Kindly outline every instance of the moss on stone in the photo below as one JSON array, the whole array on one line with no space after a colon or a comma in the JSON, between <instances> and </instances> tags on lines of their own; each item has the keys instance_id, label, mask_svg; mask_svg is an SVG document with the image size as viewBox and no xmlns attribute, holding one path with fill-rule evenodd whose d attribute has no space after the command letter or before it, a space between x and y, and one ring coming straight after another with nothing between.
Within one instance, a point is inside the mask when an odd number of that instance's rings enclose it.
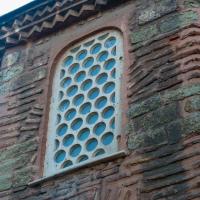
<instances>
[{"instance_id":1,"label":"moss on stone","mask_svg":"<svg viewBox=\"0 0 200 200\"><path fill-rule=\"evenodd\" d=\"M128 114L127 114L129 118L133 118L142 114L149 112L158 108L161 103L161 99L160 95L156 95L158 96L154 96L146 100L139 103L135 104L129 109Z\"/></svg>"},{"instance_id":2,"label":"moss on stone","mask_svg":"<svg viewBox=\"0 0 200 200\"><path fill-rule=\"evenodd\" d=\"M181 125L182 136L186 136L193 133L200 133L200 113L192 113L189 117L185 118L180 121Z\"/></svg>"},{"instance_id":3,"label":"moss on stone","mask_svg":"<svg viewBox=\"0 0 200 200\"><path fill-rule=\"evenodd\" d=\"M168 92L163 94L161 93L155 96L149 98L141 102L132 105L128 113L128 117L130 118L134 118L154 110L157 109L163 105L166 105L171 103L175 101L181 100L187 97L189 97L195 95L200 95L200 84L192 84L194 85L190 85L173 90L169 91Z\"/></svg>"},{"instance_id":4,"label":"moss on stone","mask_svg":"<svg viewBox=\"0 0 200 200\"><path fill-rule=\"evenodd\" d=\"M12 184L12 174L11 173L9 174L1 174L0 179L0 191L3 191L11 188ZM6 169L5 170L6 172Z\"/></svg>"},{"instance_id":5,"label":"moss on stone","mask_svg":"<svg viewBox=\"0 0 200 200\"><path fill-rule=\"evenodd\" d=\"M184 108L186 112L189 112L200 111L200 96L194 96L192 97L188 100L187 100L185 104L185 108Z\"/></svg>"},{"instance_id":6,"label":"moss on stone","mask_svg":"<svg viewBox=\"0 0 200 200\"><path fill-rule=\"evenodd\" d=\"M187 0L185 1L184 2L184 6L187 8L196 8L200 7L200 0Z\"/></svg>"},{"instance_id":7,"label":"moss on stone","mask_svg":"<svg viewBox=\"0 0 200 200\"><path fill-rule=\"evenodd\" d=\"M31 181L31 168L25 168L20 170L19 170L15 172L13 179L13 185L11 186L15 187L18 187L26 185Z\"/></svg>"},{"instance_id":8,"label":"moss on stone","mask_svg":"<svg viewBox=\"0 0 200 200\"><path fill-rule=\"evenodd\" d=\"M135 149L143 147L145 147L158 144L167 142L167 135L164 129L163 130L163 127L157 129L151 130L149 130L140 134L136 135L129 135L128 144L128 148L131 149Z\"/></svg>"},{"instance_id":9,"label":"moss on stone","mask_svg":"<svg viewBox=\"0 0 200 200\"><path fill-rule=\"evenodd\" d=\"M1 161L0 170L0 174L4 174L4 175L8 173L9 174L12 172L14 164L15 164L15 159L8 159Z\"/></svg>"},{"instance_id":10,"label":"moss on stone","mask_svg":"<svg viewBox=\"0 0 200 200\"><path fill-rule=\"evenodd\" d=\"M176 29L181 28L194 22L198 20L198 13L193 11L190 11L179 14L181 13L179 13L174 15L172 15L162 20L160 24L160 29L161 33L163 33L171 31Z\"/></svg>"},{"instance_id":11,"label":"moss on stone","mask_svg":"<svg viewBox=\"0 0 200 200\"><path fill-rule=\"evenodd\" d=\"M147 40L158 34L158 30L156 24L152 24L154 25L150 25L140 28L138 31L134 32L133 31L132 38L132 42L135 43L136 43Z\"/></svg>"},{"instance_id":12,"label":"moss on stone","mask_svg":"<svg viewBox=\"0 0 200 200\"><path fill-rule=\"evenodd\" d=\"M2 96L8 93L10 89L10 83L8 82L6 83L2 83L4 84L0 85L0 96Z\"/></svg>"},{"instance_id":13,"label":"moss on stone","mask_svg":"<svg viewBox=\"0 0 200 200\"><path fill-rule=\"evenodd\" d=\"M7 150L1 150L0 153L0 160L10 159L13 158L18 157L22 154L28 152L35 151L37 149L38 145L38 143L34 140L36 139L28 141L27 141L23 143L19 144L17 144L11 147L6 149Z\"/></svg>"},{"instance_id":14,"label":"moss on stone","mask_svg":"<svg viewBox=\"0 0 200 200\"><path fill-rule=\"evenodd\" d=\"M188 135L195 133L200 133L200 122L199 124L200 118L200 114L198 111L197 113L193 113L188 116L188 117L184 118L180 118L171 122L166 125L162 127L148 130L136 135L137 134L130 134L129 136L128 145L129 149L136 149L138 148L150 146L167 142L170 143L177 143L182 138Z\"/></svg>"},{"instance_id":15,"label":"moss on stone","mask_svg":"<svg viewBox=\"0 0 200 200\"><path fill-rule=\"evenodd\" d=\"M0 84L1 84L12 79L16 77L23 71L24 67L20 65L15 65L17 66L13 66L9 68L7 68L5 69L0 72Z\"/></svg>"},{"instance_id":16,"label":"moss on stone","mask_svg":"<svg viewBox=\"0 0 200 200\"><path fill-rule=\"evenodd\" d=\"M181 13L177 13L164 18L157 24L150 24L143 26L136 31L133 31L132 38L132 43L135 44L139 42L142 42L147 41L155 36L181 28L194 22L198 20L198 13L194 11L186 11L188 12ZM152 12L150 15L149 13L149 17L152 17Z\"/></svg>"},{"instance_id":17,"label":"moss on stone","mask_svg":"<svg viewBox=\"0 0 200 200\"><path fill-rule=\"evenodd\" d=\"M156 1L152 2L150 6L149 5L146 9L142 9L139 15L139 24L143 24L154 20L159 18L160 17L176 10L177 8L177 4L176 0L159 0L161 1Z\"/></svg>"},{"instance_id":18,"label":"moss on stone","mask_svg":"<svg viewBox=\"0 0 200 200\"><path fill-rule=\"evenodd\" d=\"M177 119L179 116L177 109L178 111L178 104L176 103L174 103L169 105L160 107L160 108L153 111L149 113L138 117L133 120L134 127L134 131L137 132L139 132L151 129L162 126L163 125Z\"/></svg>"}]
</instances>

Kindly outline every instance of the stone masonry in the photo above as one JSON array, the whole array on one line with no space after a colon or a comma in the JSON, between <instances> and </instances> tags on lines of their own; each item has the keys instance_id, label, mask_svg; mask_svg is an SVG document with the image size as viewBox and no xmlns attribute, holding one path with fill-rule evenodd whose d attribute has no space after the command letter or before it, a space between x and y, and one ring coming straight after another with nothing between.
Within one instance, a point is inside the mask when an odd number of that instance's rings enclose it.
<instances>
[{"instance_id":1,"label":"stone masonry","mask_svg":"<svg viewBox=\"0 0 200 200\"><path fill-rule=\"evenodd\" d=\"M117 2L105 8L101 7L96 12L92 12L89 17L89 6L81 19L63 27L59 26L41 29L29 35L26 40L21 40L17 43L11 43L7 36L1 56L0 81L0 200L176 200L200 200L200 194L200 0L126 0ZM67 47L69 41L73 42L88 34L104 29L106 27L113 27L121 30L124 36L125 50L125 60L123 88L127 91L122 93L127 100L125 112L124 128L119 139L119 143L127 153L126 156L117 158L73 171L35 184L29 184L42 177L47 129L50 96L55 62ZM6 24L0 26L2 33Z\"/></svg>"}]
</instances>

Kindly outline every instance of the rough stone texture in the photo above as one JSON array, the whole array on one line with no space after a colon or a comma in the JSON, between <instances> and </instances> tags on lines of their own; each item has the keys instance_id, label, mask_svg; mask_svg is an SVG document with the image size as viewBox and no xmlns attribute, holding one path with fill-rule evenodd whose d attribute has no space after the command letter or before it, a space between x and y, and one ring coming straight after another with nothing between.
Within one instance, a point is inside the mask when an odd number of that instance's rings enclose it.
<instances>
[{"instance_id":1,"label":"rough stone texture","mask_svg":"<svg viewBox=\"0 0 200 200\"><path fill-rule=\"evenodd\" d=\"M160 1L155 1L143 2L143 6L146 8L140 10L138 20L139 20L139 24L144 24L148 22L150 22L165 15L174 11L177 9L177 4L176 0L162 0Z\"/></svg>"},{"instance_id":2,"label":"rough stone texture","mask_svg":"<svg viewBox=\"0 0 200 200\"><path fill-rule=\"evenodd\" d=\"M122 5L85 22L84 26L80 25L43 38L39 41L31 42L27 45L7 49L3 59L0 74L0 200L6 200L123 200L200 200L200 92L200 75L199 71L200 59L200 25L199 14L200 4L198 0L155 0L145 1L135 0ZM46 131L45 125L48 114L49 95L48 91L50 87L54 70L54 61L58 38L67 43L69 38L77 34L78 27L89 29L93 29L91 22L98 26L98 20L109 21L109 16L113 14L116 19L123 16L121 12L125 14L126 8L130 13L129 24L131 44L129 54L132 64L126 68L128 76L127 87L129 110L127 114L127 146L129 151L127 156L75 171L33 186L28 186L29 182L37 179L41 174L42 158L41 153L43 149Z\"/></svg>"}]
</instances>

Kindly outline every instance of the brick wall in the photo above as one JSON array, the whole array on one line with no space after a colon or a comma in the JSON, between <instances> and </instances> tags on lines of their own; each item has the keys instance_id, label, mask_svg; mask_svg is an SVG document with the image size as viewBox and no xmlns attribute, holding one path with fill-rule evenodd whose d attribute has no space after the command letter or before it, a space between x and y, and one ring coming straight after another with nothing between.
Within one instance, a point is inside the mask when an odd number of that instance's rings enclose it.
<instances>
[{"instance_id":1,"label":"brick wall","mask_svg":"<svg viewBox=\"0 0 200 200\"><path fill-rule=\"evenodd\" d=\"M199 71L200 59L199 53L200 33L200 2L196 0L143 0L131 1L92 18L36 41L30 41L26 44L8 49L3 58L0 74L0 200L12 199L35 200L62 200L66 199L75 200L109 200L113 199L126 200L195 200L200 199L200 111L200 75ZM67 43L69 39L74 40L86 34L104 26L111 26L112 23L119 27L129 36L129 40L125 37L128 49L127 57L131 60L131 64L126 63L125 69L128 76L127 84L128 98L127 129L121 134L127 141L128 153L126 157L84 168L41 183L33 186L27 184L40 177L43 159L49 99L55 59L60 51Z\"/></svg>"}]
</instances>

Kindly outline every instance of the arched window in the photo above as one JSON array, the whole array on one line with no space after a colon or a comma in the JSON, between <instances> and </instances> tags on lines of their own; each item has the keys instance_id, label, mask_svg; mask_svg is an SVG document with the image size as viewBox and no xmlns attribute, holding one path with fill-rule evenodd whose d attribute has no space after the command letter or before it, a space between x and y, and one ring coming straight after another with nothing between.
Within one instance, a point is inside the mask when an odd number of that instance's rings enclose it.
<instances>
[{"instance_id":1,"label":"arched window","mask_svg":"<svg viewBox=\"0 0 200 200\"><path fill-rule=\"evenodd\" d=\"M53 83L49 119L44 173L48 176L53 174L85 164L89 163L108 156L118 151L117 136L120 132L121 120L120 96L121 78L121 74L123 66L123 41L120 32L113 30L102 32L86 39L75 45L66 51L59 63L56 69L55 75Z\"/></svg>"}]
</instances>

